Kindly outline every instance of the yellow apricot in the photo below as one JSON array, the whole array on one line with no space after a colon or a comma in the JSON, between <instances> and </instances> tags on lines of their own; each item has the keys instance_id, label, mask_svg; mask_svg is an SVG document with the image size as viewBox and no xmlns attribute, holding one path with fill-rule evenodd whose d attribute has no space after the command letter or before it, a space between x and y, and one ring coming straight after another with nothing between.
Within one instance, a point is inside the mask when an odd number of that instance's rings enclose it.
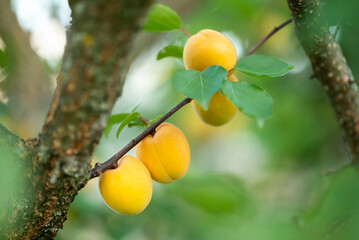
<instances>
[{"instance_id":1,"label":"yellow apricot","mask_svg":"<svg viewBox=\"0 0 359 240\"><path fill-rule=\"evenodd\" d=\"M161 183L169 183L182 177L186 174L190 160L190 152L189 145L186 138L180 129L169 123L163 123L157 127L154 135L149 135L140 142L135 148L137 157L145 164L154 180Z\"/></svg>"},{"instance_id":2,"label":"yellow apricot","mask_svg":"<svg viewBox=\"0 0 359 240\"><path fill-rule=\"evenodd\" d=\"M227 76L227 79L232 82L238 82L239 81L235 75L229 75L231 76Z\"/></svg>"},{"instance_id":3,"label":"yellow apricot","mask_svg":"<svg viewBox=\"0 0 359 240\"><path fill-rule=\"evenodd\" d=\"M184 48L183 55L183 59L186 70L192 70L203 71L208 67L214 65L219 65L223 67L228 71L234 68L236 61L236 51L234 46L232 42L224 35L216 31L208 29L205 29L190 37L186 43Z\"/></svg>"},{"instance_id":4,"label":"yellow apricot","mask_svg":"<svg viewBox=\"0 0 359 240\"><path fill-rule=\"evenodd\" d=\"M109 207L120 214L134 215L143 211L150 202L152 195L152 180L149 171L143 163L133 156L126 155L119 160L117 168L108 170L101 174L99 180L99 186L100 192L104 200Z\"/></svg>"},{"instance_id":5,"label":"yellow apricot","mask_svg":"<svg viewBox=\"0 0 359 240\"><path fill-rule=\"evenodd\" d=\"M207 110L205 110L201 107L197 101L193 101L193 104L195 111L201 120L206 123L213 126L220 126L226 123L231 120L237 111L237 108L224 96L220 92L216 92L211 98L209 102L209 106ZM233 82L237 82L239 80L233 75L228 76L228 80Z\"/></svg>"}]
</instances>

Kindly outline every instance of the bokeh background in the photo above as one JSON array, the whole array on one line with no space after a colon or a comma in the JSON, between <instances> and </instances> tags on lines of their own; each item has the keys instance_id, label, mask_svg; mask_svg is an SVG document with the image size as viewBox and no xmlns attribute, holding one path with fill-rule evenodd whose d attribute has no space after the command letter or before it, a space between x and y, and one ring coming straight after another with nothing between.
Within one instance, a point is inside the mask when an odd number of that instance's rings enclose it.
<instances>
[{"instance_id":1,"label":"bokeh background","mask_svg":"<svg viewBox=\"0 0 359 240\"><path fill-rule=\"evenodd\" d=\"M293 64L296 68L284 77L274 79L254 78L235 72L239 79L254 82L269 92L274 100L274 114L262 124L239 113L227 125L220 127L210 127L199 120L189 104L169 119L185 133L191 146L191 163L187 175L182 179L167 185L154 183L153 199L145 211L136 216L118 215L106 206L101 197L98 188L98 179L91 180L78 195L71 207L63 229L58 233L57 240L70 239L104 240L121 239L127 240L178 239L245 239L275 240L282 239L359 239L359 176L352 168L346 168L328 176L322 174L349 162L349 152L343 141L332 110L318 82L310 77L312 73L307 59L300 47L294 33L293 26L289 25L270 39L256 53L277 57ZM52 92L55 87L66 37L65 33L70 24L70 10L66 2L61 0L12 0L12 8L18 20L19 26L7 21L8 28L0 32L0 122L23 138L34 137L38 134L45 118ZM181 15L186 29L192 34L202 29L209 28L222 32L234 41L239 58L267 33L290 17L286 1L266 0L212 0L182 1L169 0L160 2L173 8ZM165 46L173 43L183 45L187 38L180 32L172 32L165 34L152 34L140 32L135 40L131 56L133 60L123 91L113 110L113 114L128 111L139 104L138 110L149 119L166 112L184 97L172 87L170 79L175 72L183 69L183 63L177 59L156 60L157 52ZM357 3L353 0L346 1L323 1L333 33L339 22L341 26L337 35L355 75L359 75L358 28ZM112 156L143 129L126 127L117 140L115 127L108 138L103 137L94 155L93 162L102 162ZM9 171L0 170L1 189L15 187L4 183ZM13 34L28 53L20 62L16 56L23 50L15 44ZM10 166L2 155L0 163Z\"/></svg>"}]
</instances>

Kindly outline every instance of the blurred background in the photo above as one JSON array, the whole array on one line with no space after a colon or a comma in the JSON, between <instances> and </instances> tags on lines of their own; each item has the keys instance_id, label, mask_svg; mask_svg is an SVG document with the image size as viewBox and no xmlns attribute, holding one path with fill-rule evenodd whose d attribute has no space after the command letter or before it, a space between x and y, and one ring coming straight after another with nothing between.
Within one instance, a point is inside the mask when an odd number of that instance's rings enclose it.
<instances>
[{"instance_id":1,"label":"blurred background","mask_svg":"<svg viewBox=\"0 0 359 240\"><path fill-rule=\"evenodd\" d=\"M56 239L148 240L157 239L256 239L267 240L290 239L359 239L359 176L351 167L327 176L322 174L350 161L349 152L343 141L332 110L317 80L309 78L312 74L308 60L300 47L290 24L272 37L256 53L277 57L297 67L284 77L274 79L254 78L235 72L239 79L256 83L270 93L274 100L274 115L262 125L240 113L223 127L211 127L200 121L195 114L191 105L186 106L168 120L181 129L187 137L191 148L191 163L187 175L182 179L167 185L154 183L153 197L148 207L137 216L125 216L116 214L103 202L98 189L98 179L93 179L80 192L71 207L63 229L57 235ZM65 33L70 24L70 10L66 2L61 0L11 0L11 8L15 14L9 11L0 13L0 123L23 138L36 137L44 121L56 82L66 38ZM216 29L226 35L235 43L239 58L270 31L290 17L286 2L273 0L212 0L182 1L169 0L160 2L175 9L183 19L184 26L192 35L204 28ZM182 32L171 32L167 34L152 34L140 32L135 40L131 56L133 60L123 91L113 110L113 114L127 112L139 103L138 111L149 119L166 112L184 97L173 88L170 81L172 74L184 68L181 60L168 58L157 61L156 56L160 49L170 44L184 45L187 37ZM358 73L359 53L356 45L359 36L358 17L355 11L359 5L353 0L347 0L344 5L342 1L323 1L332 32L340 22L337 40L341 43L349 64L357 77ZM127 127L116 140L114 127L108 138L103 137L95 153L93 162L104 162L144 129ZM6 174L1 172L1 182L5 182ZM0 162L7 165L6 158L2 156ZM6 1L1 1L0 8L6 6Z\"/></svg>"}]
</instances>

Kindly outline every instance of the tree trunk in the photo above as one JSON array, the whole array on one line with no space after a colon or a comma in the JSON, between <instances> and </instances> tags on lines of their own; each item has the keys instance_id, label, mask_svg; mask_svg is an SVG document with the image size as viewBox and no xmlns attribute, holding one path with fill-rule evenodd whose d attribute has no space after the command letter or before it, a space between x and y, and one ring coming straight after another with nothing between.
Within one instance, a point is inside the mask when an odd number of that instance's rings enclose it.
<instances>
[{"instance_id":1,"label":"tree trunk","mask_svg":"<svg viewBox=\"0 0 359 240\"><path fill-rule=\"evenodd\" d=\"M0 146L22 170L19 179L21 188L12 190L11 198L6 208L8 210L0 215L2 225L1 231L6 239L53 239L65 220L67 212L78 191L84 186L89 178L90 162L94 149L99 141L114 103L119 96L121 92L127 67L126 57L129 51L131 40L138 28L139 21L152 1L148 0L111 0L107 1L97 0L69 0L72 11L72 25L67 34L67 43L62 63L62 68L57 81L57 87L43 129L38 138L25 141L12 134L3 127L0 127Z\"/></svg>"},{"instance_id":2,"label":"tree trunk","mask_svg":"<svg viewBox=\"0 0 359 240\"><path fill-rule=\"evenodd\" d=\"M321 0L288 0L289 7L293 20L297 37L300 43L311 63L314 74L321 84L331 104L343 133L343 136L351 152L353 159L353 164L357 166L359 162L359 96L357 84L343 54L340 46L330 34L329 27L323 20L321 9Z\"/></svg>"}]
</instances>

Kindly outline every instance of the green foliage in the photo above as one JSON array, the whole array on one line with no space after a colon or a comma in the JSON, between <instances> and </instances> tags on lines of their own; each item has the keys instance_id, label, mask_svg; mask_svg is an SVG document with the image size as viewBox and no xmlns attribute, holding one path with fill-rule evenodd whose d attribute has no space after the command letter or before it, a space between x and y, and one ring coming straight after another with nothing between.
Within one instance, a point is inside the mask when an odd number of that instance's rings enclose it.
<instances>
[{"instance_id":1,"label":"green foliage","mask_svg":"<svg viewBox=\"0 0 359 240\"><path fill-rule=\"evenodd\" d=\"M244 189L243 181L231 175L209 174L205 175L199 175L185 178L181 181L175 182L169 190L172 194L184 200L189 204L213 214L239 214L244 213L247 208L250 201L250 194Z\"/></svg>"},{"instance_id":2,"label":"green foliage","mask_svg":"<svg viewBox=\"0 0 359 240\"><path fill-rule=\"evenodd\" d=\"M118 128L116 133L116 137L118 138L121 132L126 126L128 127L132 127L136 126L141 127L148 127L148 126L145 122L140 120L140 117L144 119L140 113L134 111L137 109L138 105L132 109L131 112L127 113L123 113L115 114L111 115L109 119L106 127L104 133L106 137L109 137L109 134L114 125L120 124ZM151 125L161 118L164 115L160 115L148 121L149 125Z\"/></svg>"},{"instance_id":3,"label":"green foliage","mask_svg":"<svg viewBox=\"0 0 359 240\"><path fill-rule=\"evenodd\" d=\"M174 75L172 79L175 88L180 92L185 95L198 101L204 110L208 109L209 99L210 101L211 96L221 88L223 78L227 75L227 71L222 67L218 65L213 65L201 72L193 70L188 70L179 72Z\"/></svg>"},{"instance_id":4,"label":"green foliage","mask_svg":"<svg viewBox=\"0 0 359 240\"><path fill-rule=\"evenodd\" d=\"M165 47L161 50L160 51L157 56L157 60L160 60L167 57L172 57L182 59L183 55L183 48L182 46L178 46L170 45Z\"/></svg>"},{"instance_id":5,"label":"green foliage","mask_svg":"<svg viewBox=\"0 0 359 240\"><path fill-rule=\"evenodd\" d=\"M14 178L16 166L15 166L13 157L6 151L0 148L0 162L2 166L6 166L6 168L4 167L0 168L0 209L4 209L11 196L10 194L13 189L17 187L14 181L13 180L17 178Z\"/></svg>"},{"instance_id":6,"label":"green foliage","mask_svg":"<svg viewBox=\"0 0 359 240\"><path fill-rule=\"evenodd\" d=\"M359 207L357 203L359 202L359 177L357 172L353 169L349 168L336 173L328 178L323 180L322 184L326 186L317 192L317 201L303 214L301 218L303 226L303 233L310 237L310 239L323 239L334 240L339 239L344 240L359 239Z\"/></svg>"},{"instance_id":7,"label":"green foliage","mask_svg":"<svg viewBox=\"0 0 359 240\"><path fill-rule=\"evenodd\" d=\"M0 68L6 68L8 64L8 60L6 54L6 53L1 50L0 51Z\"/></svg>"},{"instance_id":8,"label":"green foliage","mask_svg":"<svg viewBox=\"0 0 359 240\"><path fill-rule=\"evenodd\" d=\"M271 77L271 78L283 76L289 72L289 71L295 67L287 63L276 58L266 56L258 55L253 54L242 58L236 63L235 68L237 70L250 75L261 77Z\"/></svg>"},{"instance_id":9,"label":"green foliage","mask_svg":"<svg viewBox=\"0 0 359 240\"><path fill-rule=\"evenodd\" d=\"M346 23L351 22L358 19L357 9L359 8L359 2L355 0L338 0L336 1L326 1L322 3L323 11L325 20L334 25L338 24L339 23Z\"/></svg>"},{"instance_id":10,"label":"green foliage","mask_svg":"<svg viewBox=\"0 0 359 240\"><path fill-rule=\"evenodd\" d=\"M143 30L151 32L163 32L181 29L181 24L182 26L181 20L177 13L170 8L166 6L159 4L154 4L149 11L146 21L143 27Z\"/></svg>"},{"instance_id":11,"label":"green foliage","mask_svg":"<svg viewBox=\"0 0 359 240\"><path fill-rule=\"evenodd\" d=\"M116 133L116 136L118 139L119 135L125 126L126 126L132 122L138 122L138 117L142 115L138 112L133 112L131 113L130 113L124 118L119 127Z\"/></svg>"},{"instance_id":12,"label":"green foliage","mask_svg":"<svg viewBox=\"0 0 359 240\"><path fill-rule=\"evenodd\" d=\"M130 113L121 113L117 114L111 115L109 119L106 127L104 131L105 136L108 137L111 130L114 125L117 124L121 123L129 114Z\"/></svg>"},{"instance_id":13,"label":"green foliage","mask_svg":"<svg viewBox=\"0 0 359 240\"><path fill-rule=\"evenodd\" d=\"M256 119L261 120L268 118L272 115L273 101L270 95L264 90L255 84L243 81L237 82L223 81L223 85L221 90L226 97L243 113L247 115Z\"/></svg>"}]
</instances>

